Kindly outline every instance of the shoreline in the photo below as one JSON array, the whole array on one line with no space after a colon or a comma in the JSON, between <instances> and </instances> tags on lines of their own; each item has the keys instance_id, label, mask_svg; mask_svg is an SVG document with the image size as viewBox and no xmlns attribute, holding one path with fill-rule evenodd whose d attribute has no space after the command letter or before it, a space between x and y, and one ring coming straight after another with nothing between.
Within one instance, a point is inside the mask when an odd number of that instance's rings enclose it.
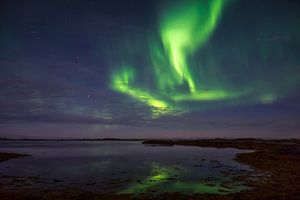
<instances>
[{"instance_id":1,"label":"shoreline","mask_svg":"<svg viewBox=\"0 0 300 200\"><path fill-rule=\"evenodd\" d=\"M226 195L196 194L186 195L178 193L167 193L156 196L150 194L146 194L139 197L134 197L130 195L100 194L102 193L82 191L75 188L67 188L56 191L41 191L37 194L31 193L32 191L24 189L23 191L19 192L3 191L0 187L0 196L6 199L46 199L84 199L142 199L195 199L228 200L241 199L245 200L264 199L282 199L296 200L300 195L300 139L294 139L270 140L252 139L203 139L199 140L145 140L142 144L149 145L165 145L169 146L178 145L206 147L219 148L232 148L254 150L254 152L237 154L235 160L241 163L262 171L267 172L270 176L262 178L257 181L249 180L245 180L247 184L254 189ZM22 157L27 155L12 153L0 153L0 161Z\"/></svg>"},{"instance_id":2,"label":"shoreline","mask_svg":"<svg viewBox=\"0 0 300 200\"><path fill-rule=\"evenodd\" d=\"M235 160L243 164L245 164L259 170L269 173L271 175L265 179L253 182L254 181L248 181L249 185L254 187L254 189L228 195L227 198L210 198L213 199L247 199L251 200L258 199L286 199L293 200L299 199L300 193L300 139L279 139L273 140L251 139L205 139L201 140L148 140L143 142L143 144L150 145L168 145L170 146L177 145L206 147L221 148L231 148L253 150L255 152L237 154Z\"/></svg>"},{"instance_id":3,"label":"shoreline","mask_svg":"<svg viewBox=\"0 0 300 200\"><path fill-rule=\"evenodd\" d=\"M15 159L23 157L26 157L30 155L27 155L18 153L14 153L0 152L0 163L11 159Z\"/></svg>"}]
</instances>

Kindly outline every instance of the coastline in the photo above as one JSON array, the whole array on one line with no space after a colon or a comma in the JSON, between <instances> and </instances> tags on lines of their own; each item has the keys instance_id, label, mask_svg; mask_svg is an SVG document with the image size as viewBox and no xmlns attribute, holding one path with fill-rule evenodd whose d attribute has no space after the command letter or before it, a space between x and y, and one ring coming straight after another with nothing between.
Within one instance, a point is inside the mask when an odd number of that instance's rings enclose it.
<instances>
[{"instance_id":1,"label":"coastline","mask_svg":"<svg viewBox=\"0 0 300 200\"><path fill-rule=\"evenodd\" d=\"M266 177L262 178L257 181L249 180L245 180L248 185L253 189L227 195L198 194L186 195L178 193L167 193L156 196L149 194L137 197L126 195L103 194L94 192L89 192L72 188L67 188L56 191L45 191L33 192L25 189L18 191L6 191L0 188L0 196L4 199L64 199L151 199L199 199L226 200L243 199L247 200L262 199L284 199L295 200L299 198L300 194L300 139L272 140L248 139L203 139L201 140L145 140L142 144L149 145L166 145L170 146L177 145L182 145L219 148L232 148L254 150L254 152L238 154L235 159L242 164L246 164L258 170L264 171L270 175ZM0 162L10 159L26 156L26 155L11 153L0 153Z\"/></svg>"},{"instance_id":2,"label":"coastline","mask_svg":"<svg viewBox=\"0 0 300 200\"><path fill-rule=\"evenodd\" d=\"M258 181L248 181L248 185L254 187L252 190L231 194L221 199L246 199L252 200L257 199L285 199L294 200L299 199L300 193L300 139L294 139L270 140L252 139L205 139L201 140L150 140L142 142L148 145L183 145L204 147L225 148L232 148L254 150L254 152L238 154L235 159L237 161L268 173L271 175ZM193 196L193 199L198 199L197 197ZM220 199L216 197L210 199Z\"/></svg>"},{"instance_id":3,"label":"coastline","mask_svg":"<svg viewBox=\"0 0 300 200\"><path fill-rule=\"evenodd\" d=\"M17 158L29 156L29 155L22 154L18 153L10 153L0 152L0 163L11 159L17 159Z\"/></svg>"}]
</instances>

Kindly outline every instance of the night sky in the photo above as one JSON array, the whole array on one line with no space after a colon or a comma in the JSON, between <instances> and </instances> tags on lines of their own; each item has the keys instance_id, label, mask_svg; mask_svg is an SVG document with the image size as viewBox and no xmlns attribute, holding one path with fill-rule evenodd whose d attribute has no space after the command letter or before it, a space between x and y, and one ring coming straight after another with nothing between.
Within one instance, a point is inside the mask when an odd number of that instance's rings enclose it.
<instances>
[{"instance_id":1,"label":"night sky","mask_svg":"<svg viewBox=\"0 0 300 200\"><path fill-rule=\"evenodd\" d=\"M191 0L187 1L163 0L103 0L99 1L85 0L29 0L25 1L11 0L2 0L0 4L0 137L19 138L100 138L107 137L130 138L165 138L244 137L283 138L300 137L300 0Z\"/></svg>"}]
</instances>

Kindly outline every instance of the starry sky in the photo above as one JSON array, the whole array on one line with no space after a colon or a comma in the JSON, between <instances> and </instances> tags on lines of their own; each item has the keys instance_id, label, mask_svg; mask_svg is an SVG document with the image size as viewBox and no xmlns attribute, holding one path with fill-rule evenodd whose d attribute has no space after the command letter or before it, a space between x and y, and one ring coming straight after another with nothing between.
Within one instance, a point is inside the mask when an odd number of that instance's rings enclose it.
<instances>
[{"instance_id":1,"label":"starry sky","mask_svg":"<svg viewBox=\"0 0 300 200\"><path fill-rule=\"evenodd\" d=\"M106 137L129 138L194 138L239 137L282 138L300 137L300 14L300 2L296 0L255 0L251 1L243 0L118 0L54 0L48 1L30 0L26 1L10 0L2 0L0 4L0 137L17 138L102 138Z\"/></svg>"}]
</instances>

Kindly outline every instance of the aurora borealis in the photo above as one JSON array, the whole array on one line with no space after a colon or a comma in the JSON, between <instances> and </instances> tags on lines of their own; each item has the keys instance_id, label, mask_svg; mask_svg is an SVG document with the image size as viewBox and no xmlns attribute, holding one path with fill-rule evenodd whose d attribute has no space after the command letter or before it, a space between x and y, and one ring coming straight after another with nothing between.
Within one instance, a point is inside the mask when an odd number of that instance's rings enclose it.
<instances>
[{"instance_id":1,"label":"aurora borealis","mask_svg":"<svg viewBox=\"0 0 300 200\"><path fill-rule=\"evenodd\" d=\"M242 100L249 96L253 96L252 101L266 103L271 102L279 98L281 91L277 91L268 87L264 88L266 81L262 78L255 80L258 84L248 83L240 87L231 87L236 83L229 74L224 73L222 78L218 79L218 71L222 71L222 64L207 65L210 68L215 68L217 73L213 74L216 85L206 84L194 71L199 70L205 78L207 77L202 68L201 63L197 64L191 65L188 58L203 47L208 41L210 37L213 33L221 17L221 13L228 0L214 0L212 1L196 1L178 2L173 4L161 14L159 33L161 42L161 47L156 46L152 47L152 53L150 66L154 77L154 81L153 85L141 88L135 82L136 73L134 68L130 66L123 67L116 73L112 74L112 88L119 92L126 94L144 103L153 108L154 112L152 117L156 118L160 115L171 114L173 109L185 111L185 107L179 104L188 101L207 101L234 100L243 104L249 100ZM278 88L283 87L287 91L292 85L285 85L286 79L283 82L278 84ZM298 77L292 77L293 80L297 82ZM251 93L255 91L259 92L255 96ZM227 84L226 86L222 80L226 80ZM248 76L244 74L240 76ZM152 43L150 40L150 47Z\"/></svg>"},{"instance_id":2,"label":"aurora borealis","mask_svg":"<svg viewBox=\"0 0 300 200\"><path fill-rule=\"evenodd\" d=\"M215 28L225 1L221 0L213 1L194 1L179 3L169 10L162 14L160 33L163 49L161 50L157 47L153 47L154 52L152 57L153 71L155 75L155 89L159 95L174 94L168 100L162 100L155 96L149 92L142 92L141 90L135 89L131 85L133 84L135 75L132 68L128 67L123 69L118 73L113 74L112 88L120 92L130 95L138 100L143 101L150 106L162 112L158 113L156 110L155 114L156 118L158 114L170 113L165 111L173 108L168 101L179 101L192 99L195 100L215 100L225 98L229 96L226 91L218 90L198 91L198 87L187 60L187 57L197 49L204 45ZM178 91L178 87L186 85L186 91Z\"/></svg>"},{"instance_id":3,"label":"aurora borealis","mask_svg":"<svg viewBox=\"0 0 300 200\"><path fill-rule=\"evenodd\" d=\"M33 0L27 3L1 2L0 57L1 74L0 87L0 137L90 137L94 138L109 137L239 137L259 136L264 137L299 137L299 104L300 68L299 55L300 49L299 2L291 0L279 1L212 0L164 1L158 0L141 2L136 0L120 1L49 1L41 2Z\"/></svg>"}]
</instances>

